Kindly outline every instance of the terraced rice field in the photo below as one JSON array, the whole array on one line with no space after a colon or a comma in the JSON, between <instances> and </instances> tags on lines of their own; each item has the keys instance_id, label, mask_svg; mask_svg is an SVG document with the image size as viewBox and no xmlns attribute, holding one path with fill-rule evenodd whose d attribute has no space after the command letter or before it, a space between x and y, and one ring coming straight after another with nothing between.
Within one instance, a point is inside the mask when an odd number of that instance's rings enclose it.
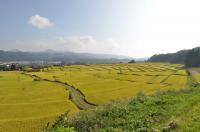
<instances>
[{"instance_id":1,"label":"terraced rice field","mask_svg":"<svg viewBox=\"0 0 200 132\"><path fill-rule=\"evenodd\" d=\"M51 67L47 69L43 69L42 72L33 72L29 74L38 76L42 78L67 83L72 86L80 90L85 96L86 100L92 103L99 105L103 104L108 103L113 100L125 98L130 98L139 93L139 92L143 92L147 94L152 94L156 92L171 89L180 89L185 87L187 83L188 76L186 71L180 67L183 67L177 64L171 65L173 64L151 63L139 63L137 64L118 64L84 65L77 65L61 67Z\"/></svg>"},{"instance_id":2,"label":"terraced rice field","mask_svg":"<svg viewBox=\"0 0 200 132\"><path fill-rule=\"evenodd\" d=\"M34 81L33 78L23 75L18 72L0 72L0 131L3 132L11 131L15 132L19 132L28 131L26 132L38 131L45 127L49 123L51 124L58 116L68 110L72 113L78 111L77 107L70 101L68 100L68 96L69 92L65 90L65 87L60 86L53 83L42 81Z\"/></svg>"},{"instance_id":3,"label":"terraced rice field","mask_svg":"<svg viewBox=\"0 0 200 132\"><path fill-rule=\"evenodd\" d=\"M188 76L186 71L182 67L181 65L176 65L157 63L141 63L136 64L114 64L82 65L78 65L59 67L51 67L43 69L39 72L29 72L25 73L15 72L0 72L0 131L11 131L15 132L19 131L22 132L27 131L29 132L42 130L47 124L51 125L58 116L67 111L71 113L77 112L81 109L86 109L94 105L100 105L108 103L113 100L131 98L140 92L148 94L152 94L158 91L173 89L179 89L184 88L187 84L187 80Z\"/></svg>"}]
</instances>

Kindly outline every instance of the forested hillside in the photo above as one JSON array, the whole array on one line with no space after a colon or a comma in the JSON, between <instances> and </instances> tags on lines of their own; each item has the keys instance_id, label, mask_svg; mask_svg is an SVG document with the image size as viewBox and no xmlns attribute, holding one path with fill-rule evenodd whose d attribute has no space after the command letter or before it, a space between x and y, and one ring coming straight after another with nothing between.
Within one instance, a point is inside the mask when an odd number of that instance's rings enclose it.
<instances>
[{"instance_id":1,"label":"forested hillside","mask_svg":"<svg viewBox=\"0 0 200 132\"><path fill-rule=\"evenodd\" d=\"M151 62L161 62L176 63L185 64L186 67L196 67L200 66L200 47L195 47L197 48L194 48L190 50L182 50L175 53L162 54L154 55L147 61Z\"/></svg>"},{"instance_id":2,"label":"forested hillside","mask_svg":"<svg viewBox=\"0 0 200 132\"><path fill-rule=\"evenodd\" d=\"M178 63L183 64L187 55L189 50L182 50L180 51L179 51L175 53L161 54L154 55L151 57L150 58L148 61L151 62L165 62L174 63Z\"/></svg>"},{"instance_id":3,"label":"forested hillside","mask_svg":"<svg viewBox=\"0 0 200 132\"><path fill-rule=\"evenodd\" d=\"M188 67L199 67L200 65L200 47L196 48L195 48L189 51L186 57L185 62L185 66Z\"/></svg>"}]
</instances>

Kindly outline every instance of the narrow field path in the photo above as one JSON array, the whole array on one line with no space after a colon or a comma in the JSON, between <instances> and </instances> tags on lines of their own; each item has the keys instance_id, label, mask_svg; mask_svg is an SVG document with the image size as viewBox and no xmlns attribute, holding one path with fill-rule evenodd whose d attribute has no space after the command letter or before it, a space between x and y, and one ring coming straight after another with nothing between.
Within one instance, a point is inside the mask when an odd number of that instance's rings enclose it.
<instances>
[{"instance_id":1,"label":"narrow field path","mask_svg":"<svg viewBox=\"0 0 200 132\"><path fill-rule=\"evenodd\" d=\"M190 69L192 68L188 69L189 73L192 75L200 74L198 73L200 72L194 69Z\"/></svg>"},{"instance_id":2,"label":"narrow field path","mask_svg":"<svg viewBox=\"0 0 200 132\"><path fill-rule=\"evenodd\" d=\"M25 73L21 73L24 75L26 75L30 77L39 79L40 80L49 82L56 83L56 84L64 86L68 91L69 89L69 100L73 102L80 110L84 110L90 108L97 105L94 104L89 102L85 99L85 95L78 89L74 87L69 85L69 84L58 81L48 80L50 79L44 79L36 75L32 75Z\"/></svg>"},{"instance_id":3,"label":"narrow field path","mask_svg":"<svg viewBox=\"0 0 200 132\"><path fill-rule=\"evenodd\" d=\"M197 78L195 77L200 75L200 72L198 70L191 68L189 68L188 71L191 77L192 82L196 85L200 85L200 82L198 78L199 78L198 76Z\"/></svg>"}]
</instances>

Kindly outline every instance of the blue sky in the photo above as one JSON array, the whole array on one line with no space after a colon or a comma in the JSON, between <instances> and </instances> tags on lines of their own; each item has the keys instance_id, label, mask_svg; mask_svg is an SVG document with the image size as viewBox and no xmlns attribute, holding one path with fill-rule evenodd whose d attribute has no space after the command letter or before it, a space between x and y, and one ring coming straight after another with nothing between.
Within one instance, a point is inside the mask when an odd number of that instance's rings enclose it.
<instances>
[{"instance_id":1,"label":"blue sky","mask_svg":"<svg viewBox=\"0 0 200 132\"><path fill-rule=\"evenodd\" d=\"M14 0L0 0L0 49L7 50L17 49L27 51L40 51L50 49L65 51L82 52L105 53L120 54L135 57L143 57L152 55L156 53L164 53L177 51L177 50L199 46L200 41L199 37L200 31L200 17L199 10L200 2L193 0L189 1L185 0L167 0L154 0L150 1L146 0Z\"/></svg>"}]
</instances>

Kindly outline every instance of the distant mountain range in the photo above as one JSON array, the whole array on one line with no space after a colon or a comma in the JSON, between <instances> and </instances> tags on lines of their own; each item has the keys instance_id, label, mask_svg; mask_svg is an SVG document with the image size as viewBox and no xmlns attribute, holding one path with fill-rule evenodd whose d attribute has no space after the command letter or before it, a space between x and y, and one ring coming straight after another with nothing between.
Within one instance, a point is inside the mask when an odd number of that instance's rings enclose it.
<instances>
[{"instance_id":1,"label":"distant mountain range","mask_svg":"<svg viewBox=\"0 0 200 132\"><path fill-rule=\"evenodd\" d=\"M52 50L48 50L41 52L25 52L17 50L7 51L0 50L0 60L1 62L20 61L61 61L67 63L107 63L115 63L124 62L128 62L132 59L131 57L123 56L108 54L102 54L84 53L65 52L60 52Z\"/></svg>"}]
</instances>

